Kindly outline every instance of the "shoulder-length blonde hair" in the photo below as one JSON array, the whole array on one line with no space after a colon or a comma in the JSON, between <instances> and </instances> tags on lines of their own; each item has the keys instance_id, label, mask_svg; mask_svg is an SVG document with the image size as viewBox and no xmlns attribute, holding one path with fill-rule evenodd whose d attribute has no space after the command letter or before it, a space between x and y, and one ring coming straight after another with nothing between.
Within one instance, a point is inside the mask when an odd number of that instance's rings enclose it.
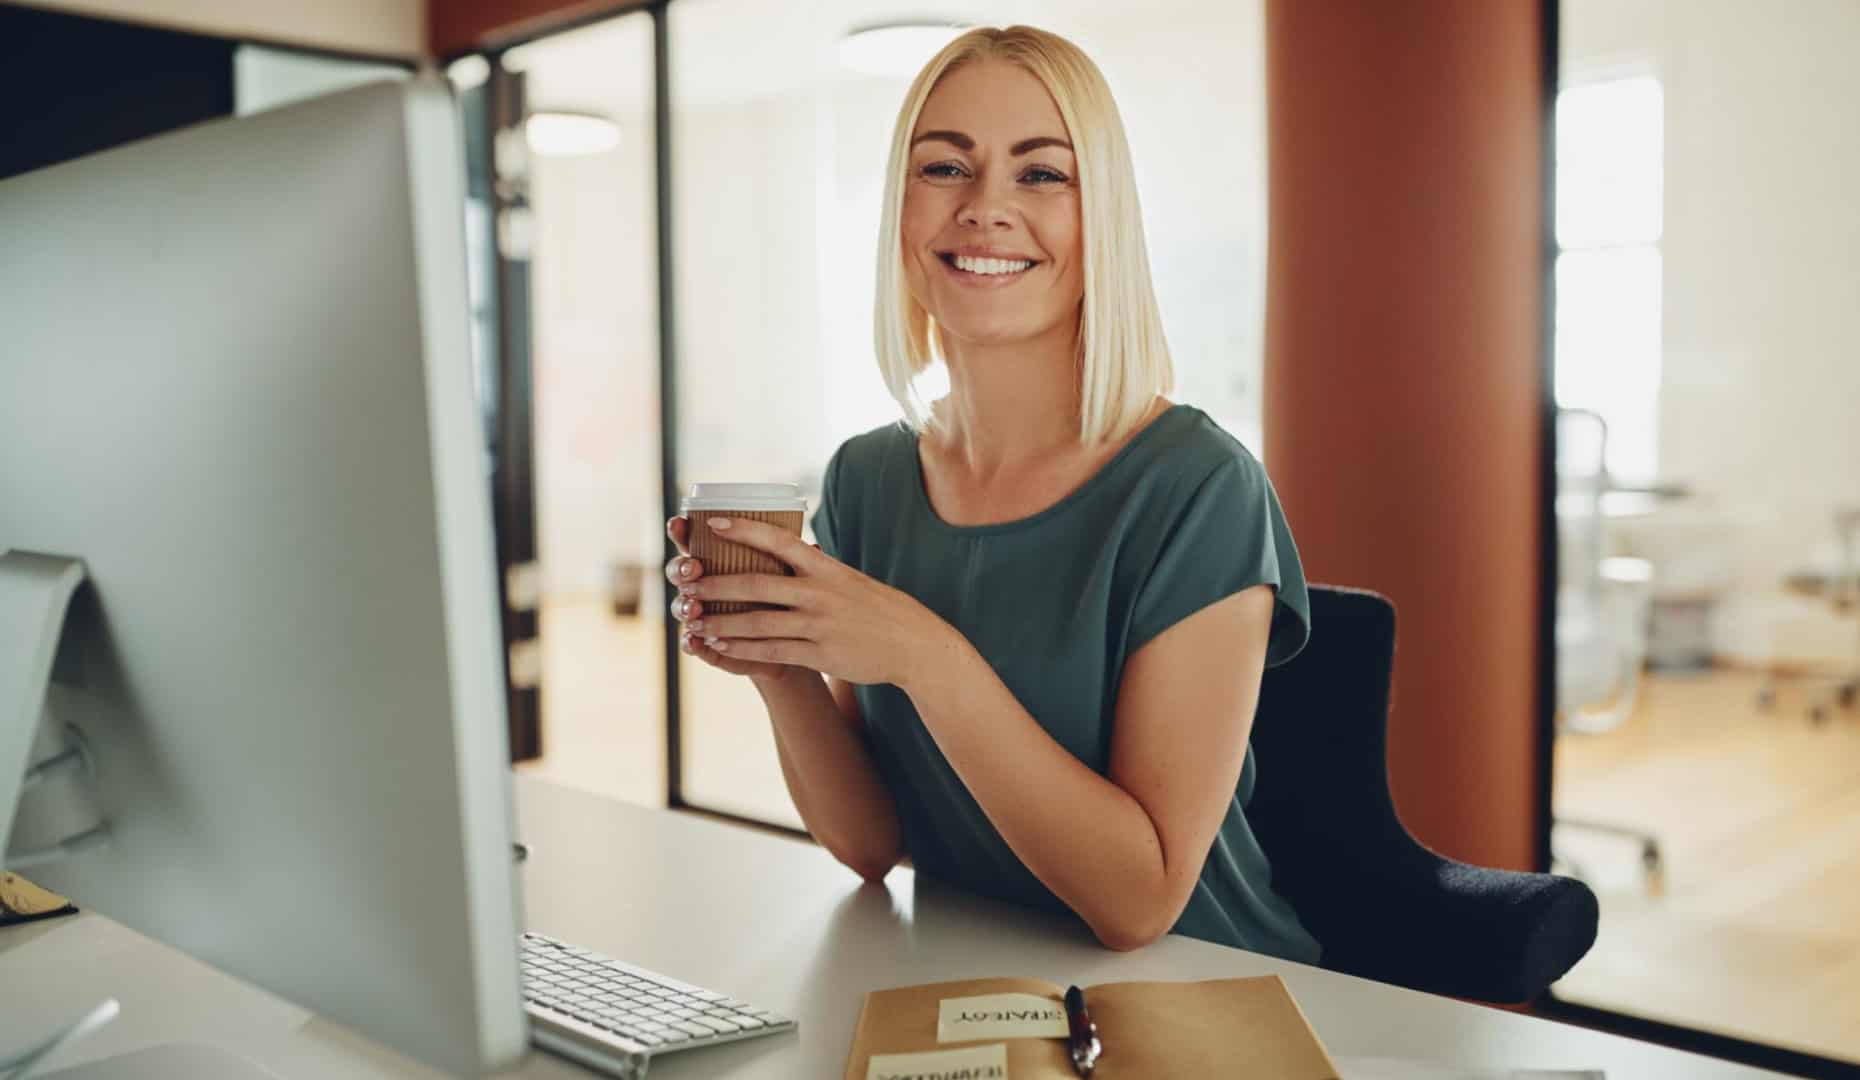
<instances>
[{"instance_id":1,"label":"shoulder-length blonde hair","mask_svg":"<svg viewBox=\"0 0 1860 1080\"><path fill-rule=\"evenodd\" d=\"M1079 337L1080 440L1089 443L1114 439L1137 427L1158 395L1173 390L1173 370L1152 285L1131 156L1118 110L1101 71L1077 46L1055 34L1026 26L971 29L942 49L915 78L901 107L891 143L879 240L874 326L878 363L887 386L913 428L922 431L934 425L931 410L914 385L915 376L945 356L935 319L910 295L904 270L900 223L912 135L925 102L941 78L958 67L983 60L1000 60L1027 70L1042 83L1058 107L1078 161L1084 278Z\"/></svg>"}]
</instances>

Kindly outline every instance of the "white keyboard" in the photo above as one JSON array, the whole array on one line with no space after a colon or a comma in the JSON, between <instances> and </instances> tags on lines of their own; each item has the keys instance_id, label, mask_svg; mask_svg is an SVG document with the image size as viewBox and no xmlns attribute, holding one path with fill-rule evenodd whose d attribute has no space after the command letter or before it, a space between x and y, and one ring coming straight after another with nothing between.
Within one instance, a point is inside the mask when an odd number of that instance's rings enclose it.
<instances>
[{"instance_id":1,"label":"white keyboard","mask_svg":"<svg viewBox=\"0 0 1860 1080\"><path fill-rule=\"evenodd\" d=\"M715 992L686 984L538 934L526 932L521 939L522 991L534 1044L625 1080L644 1077L651 1056L795 1029L793 1020Z\"/></svg>"}]
</instances>

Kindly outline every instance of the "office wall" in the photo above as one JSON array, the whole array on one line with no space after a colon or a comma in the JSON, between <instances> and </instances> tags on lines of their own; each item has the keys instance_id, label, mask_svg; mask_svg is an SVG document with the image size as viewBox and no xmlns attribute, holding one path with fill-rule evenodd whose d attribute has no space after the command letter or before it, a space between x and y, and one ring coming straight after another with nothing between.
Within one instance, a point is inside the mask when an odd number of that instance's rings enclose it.
<instances>
[{"instance_id":1,"label":"office wall","mask_svg":"<svg viewBox=\"0 0 1860 1080\"><path fill-rule=\"evenodd\" d=\"M1694 486L1698 497L1622 530L1624 545L1654 556L1674 583L1712 585L1725 591L1714 645L1721 654L1756 661L1852 656L1853 629L1812 602L1781 597L1776 586L1785 570L1832 559L1830 513L1838 502L1860 503L1860 198L1860 130L1853 111L1860 100L1860 4L1847 0L1796 0L1778 5L1731 0L1563 0L1564 85L1618 74L1651 73L1665 89L1665 191L1662 374L1658 449L1661 473Z\"/></svg>"},{"instance_id":2,"label":"office wall","mask_svg":"<svg viewBox=\"0 0 1860 1080\"><path fill-rule=\"evenodd\" d=\"M25 8L0 6L0 134L0 179L232 113L235 104L234 47L231 43L184 33Z\"/></svg>"},{"instance_id":3,"label":"office wall","mask_svg":"<svg viewBox=\"0 0 1860 1080\"><path fill-rule=\"evenodd\" d=\"M312 4L299 0L23 0L29 6L178 29L222 37L254 40L362 54L412 58L424 53L426 34L426 0L317 0Z\"/></svg>"},{"instance_id":4,"label":"office wall","mask_svg":"<svg viewBox=\"0 0 1860 1080\"><path fill-rule=\"evenodd\" d=\"M1397 808L1412 831L1439 851L1488 865L1521 868L1534 864L1539 730L1537 650L1541 431L1541 83L1539 5L1527 0L1332 0L1266 0L1270 229L1267 261L1265 423L1267 458L1313 581L1369 587L1394 599L1399 629L1388 759Z\"/></svg>"}]
</instances>

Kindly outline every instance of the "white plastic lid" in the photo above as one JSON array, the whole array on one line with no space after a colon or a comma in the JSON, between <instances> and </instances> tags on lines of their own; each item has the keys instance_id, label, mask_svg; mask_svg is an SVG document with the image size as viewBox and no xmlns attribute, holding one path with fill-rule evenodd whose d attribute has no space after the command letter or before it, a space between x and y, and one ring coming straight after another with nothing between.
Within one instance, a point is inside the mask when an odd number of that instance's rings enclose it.
<instances>
[{"instance_id":1,"label":"white plastic lid","mask_svg":"<svg viewBox=\"0 0 1860 1080\"><path fill-rule=\"evenodd\" d=\"M806 513L806 502L797 485L784 483L698 483L691 485L681 503L681 510L778 512L791 511Z\"/></svg>"}]
</instances>

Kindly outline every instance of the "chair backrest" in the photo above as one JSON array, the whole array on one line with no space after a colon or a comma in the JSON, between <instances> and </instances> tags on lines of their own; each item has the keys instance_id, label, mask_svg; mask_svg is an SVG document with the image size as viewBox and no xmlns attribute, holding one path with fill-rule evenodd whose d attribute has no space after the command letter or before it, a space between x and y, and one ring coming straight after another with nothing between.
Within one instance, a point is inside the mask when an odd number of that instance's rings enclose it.
<instances>
[{"instance_id":1,"label":"chair backrest","mask_svg":"<svg viewBox=\"0 0 1860 1080\"><path fill-rule=\"evenodd\" d=\"M1396 629L1394 605L1374 592L1314 585L1309 589L1312 629L1308 644L1296 658L1265 673L1251 739L1257 762L1258 783L1245 813L1273 868L1273 885L1323 944L1339 921L1360 917L1361 897L1349 886L1356 868L1412 860L1436 860L1401 825L1390 795L1386 759L1386 728Z\"/></svg>"},{"instance_id":2,"label":"chair backrest","mask_svg":"<svg viewBox=\"0 0 1860 1080\"><path fill-rule=\"evenodd\" d=\"M1612 484L1607 465L1609 435L1605 419L1594 410L1558 408L1555 419L1559 580L1563 585L1576 587L1592 599L1599 588L1599 569L1605 542L1602 497Z\"/></svg>"}]
</instances>

